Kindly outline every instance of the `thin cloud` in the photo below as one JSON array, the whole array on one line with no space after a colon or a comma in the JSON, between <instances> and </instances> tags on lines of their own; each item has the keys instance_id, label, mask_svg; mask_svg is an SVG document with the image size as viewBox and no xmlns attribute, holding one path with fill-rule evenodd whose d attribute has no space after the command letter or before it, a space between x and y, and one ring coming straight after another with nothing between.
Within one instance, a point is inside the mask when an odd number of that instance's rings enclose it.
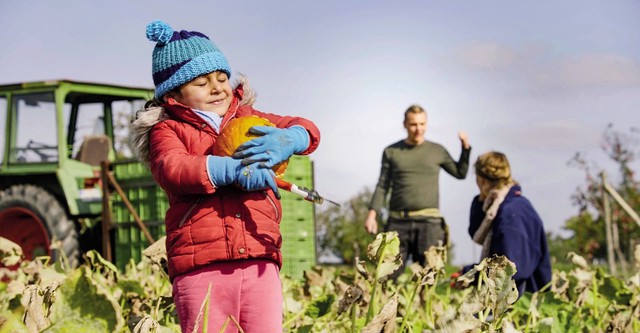
<instances>
[{"instance_id":1,"label":"thin cloud","mask_svg":"<svg viewBox=\"0 0 640 333\"><path fill-rule=\"evenodd\" d=\"M572 58L566 59L559 63L548 69L546 75L538 77L538 84L545 86L561 86L577 88L621 88L640 84L640 64L628 58L619 55L603 54L585 54Z\"/></svg>"},{"instance_id":2,"label":"thin cloud","mask_svg":"<svg viewBox=\"0 0 640 333\"><path fill-rule=\"evenodd\" d=\"M518 127L512 127L501 132L511 147L517 147L521 149L543 149L551 151L569 151L582 149L586 147L590 147L597 146L600 138L600 131L594 129L576 121L568 119L557 119L531 123L526 126Z\"/></svg>"},{"instance_id":3,"label":"thin cloud","mask_svg":"<svg viewBox=\"0 0 640 333\"><path fill-rule=\"evenodd\" d=\"M535 96L546 94L556 95L561 94L581 93L590 90L600 89L608 91L618 89L640 86L640 63L633 59L622 55L589 53L577 54L560 57L553 54L553 50L545 45L537 44L530 44L520 48L494 42L475 43L460 48L458 58L464 67L473 72L484 75L494 76L499 75L500 80L506 80Z\"/></svg>"},{"instance_id":4,"label":"thin cloud","mask_svg":"<svg viewBox=\"0 0 640 333\"><path fill-rule=\"evenodd\" d=\"M509 70L514 67L519 56L513 49L507 46L496 43L474 43L474 44L463 47L461 51L461 59L466 66L473 68L485 70Z\"/></svg>"}]
</instances>

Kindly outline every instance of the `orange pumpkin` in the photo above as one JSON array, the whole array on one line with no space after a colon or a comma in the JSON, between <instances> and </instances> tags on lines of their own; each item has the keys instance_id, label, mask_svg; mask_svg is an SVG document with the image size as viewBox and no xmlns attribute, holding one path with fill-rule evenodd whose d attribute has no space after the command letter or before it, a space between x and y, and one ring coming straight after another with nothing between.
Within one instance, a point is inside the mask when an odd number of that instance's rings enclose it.
<instances>
[{"instance_id":1,"label":"orange pumpkin","mask_svg":"<svg viewBox=\"0 0 640 333\"><path fill-rule=\"evenodd\" d=\"M241 144L254 138L259 137L259 135L249 133L249 129L254 126L276 126L268 120L257 116L247 116L231 119L222 129L219 134L219 136L213 147L213 154L217 156L231 156ZM288 164L288 160L275 165L272 169L278 178L282 178L286 169Z\"/></svg>"}]
</instances>

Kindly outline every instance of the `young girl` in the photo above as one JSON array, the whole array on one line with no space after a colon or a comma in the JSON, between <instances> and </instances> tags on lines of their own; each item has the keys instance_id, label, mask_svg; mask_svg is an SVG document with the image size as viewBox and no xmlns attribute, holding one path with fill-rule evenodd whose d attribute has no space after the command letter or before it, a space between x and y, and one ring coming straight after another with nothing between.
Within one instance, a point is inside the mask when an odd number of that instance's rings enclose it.
<instances>
[{"instance_id":1,"label":"young girl","mask_svg":"<svg viewBox=\"0 0 640 333\"><path fill-rule=\"evenodd\" d=\"M503 153L492 151L479 156L474 165L476 174L476 182L480 192L471 203L469 233L475 242L483 246L481 259L495 254L505 256L516 265L517 273L513 276L520 296L526 291L534 293L551 281L551 266L546 237L542 221L532 205L522 194L521 186L512 179L510 165L507 158ZM469 270L474 265L470 265L463 268L463 273Z\"/></svg>"},{"instance_id":2,"label":"young girl","mask_svg":"<svg viewBox=\"0 0 640 333\"><path fill-rule=\"evenodd\" d=\"M259 112L252 107L254 96L247 88L245 78L233 89L229 81L231 70L225 56L204 34L193 31L173 31L165 22L153 21L146 27L147 38L157 43L151 55L155 95L132 125L132 136L142 161L148 163L154 178L167 193L170 205L165 218L167 238L166 243L169 273L173 287L173 296L182 331L191 333L196 325L201 329L205 324L211 332L218 332L229 316L233 316L245 332L282 332L282 294L279 272L282 262L280 224L282 210L271 167L287 159L293 154L309 154L317 148L320 138L319 130L310 120ZM264 117L277 127L253 127L251 131L263 135L246 143L233 155L238 158L213 156L212 149L220 131L231 119L253 115ZM208 322L204 323L198 315L210 285ZM226 332L237 332L235 325L229 324Z\"/></svg>"}]
</instances>

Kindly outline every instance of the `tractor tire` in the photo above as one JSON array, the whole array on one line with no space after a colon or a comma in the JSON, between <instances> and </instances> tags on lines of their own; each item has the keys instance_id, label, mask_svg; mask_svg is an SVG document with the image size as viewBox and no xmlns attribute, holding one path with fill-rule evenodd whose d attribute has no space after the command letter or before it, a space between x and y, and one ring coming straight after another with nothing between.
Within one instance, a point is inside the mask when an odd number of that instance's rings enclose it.
<instances>
[{"instance_id":1,"label":"tractor tire","mask_svg":"<svg viewBox=\"0 0 640 333\"><path fill-rule=\"evenodd\" d=\"M25 259L31 260L38 256L46 255L52 258L51 263L59 260L63 250L71 267L77 266L80 254L78 234L73 221L69 219L64 208L56 198L46 190L37 186L25 184L11 186L0 193L0 236L9 239L22 247ZM61 242L61 246L55 249L51 249L51 243L56 240Z\"/></svg>"}]
</instances>

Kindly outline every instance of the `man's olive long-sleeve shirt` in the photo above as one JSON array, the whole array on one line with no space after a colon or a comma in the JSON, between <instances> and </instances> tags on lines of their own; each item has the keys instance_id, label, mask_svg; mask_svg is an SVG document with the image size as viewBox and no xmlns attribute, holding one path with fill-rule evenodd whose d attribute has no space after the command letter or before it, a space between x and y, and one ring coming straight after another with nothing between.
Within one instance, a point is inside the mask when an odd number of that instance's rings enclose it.
<instances>
[{"instance_id":1,"label":"man's olive long-sleeve shirt","mask_svg":"<svg viewBox=\"0 0 640 333\"><path fill-rule=\"evenodd\" d=\"M384 204L388 192L391 191L389 206L389 211L413 211L428 208L439 208L439 174L441 168L457 179L464 179L467 174L469 162L470 149L463 148L457 163L442 145L425 140L421 145L410 145L401 140L385 148L383 152L380 176L370 204L370 209L374 209L379 213Z\"/></svg>"}]
</instances>

